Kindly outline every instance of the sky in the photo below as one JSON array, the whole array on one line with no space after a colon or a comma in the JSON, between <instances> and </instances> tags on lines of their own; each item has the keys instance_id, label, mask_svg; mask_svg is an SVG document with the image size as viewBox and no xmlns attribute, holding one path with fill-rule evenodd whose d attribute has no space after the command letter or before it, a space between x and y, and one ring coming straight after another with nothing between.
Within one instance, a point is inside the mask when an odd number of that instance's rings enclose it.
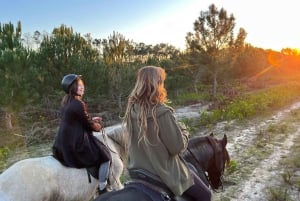
<instances>
[{"instance_id":1,"label":"sky","mask_svg":"<svg viewBox=\"0 0 300 201\"><path fill-rule=\"evenodd\" d=\"M115 32L122 34L125 38L138 43L141 42L154 45L161 43L166 43L182 49L185 49L185 37L188 32L193 32L193 24L200 15L200 11L208 11L210 4L214 4L219 11L222 7L227 11L228 15L233 14L235 18L235 35L240 28L244 28L247 33L246 42L251 44L256 47L267 49L271 49L279 51L283 48L295 48L300 49L300 14L297 0L204 0L0 0L1 9L0 16L0 23L3 24L11 22L16 26L18 21L21 21L23 34L28 33L33 34L35 31L51 33L54 28L58 28L62 23L68 27L72 27L74 32L84 35L90 33L92 38L102 39L106 39Z\"/></svg>"}]
</instances>

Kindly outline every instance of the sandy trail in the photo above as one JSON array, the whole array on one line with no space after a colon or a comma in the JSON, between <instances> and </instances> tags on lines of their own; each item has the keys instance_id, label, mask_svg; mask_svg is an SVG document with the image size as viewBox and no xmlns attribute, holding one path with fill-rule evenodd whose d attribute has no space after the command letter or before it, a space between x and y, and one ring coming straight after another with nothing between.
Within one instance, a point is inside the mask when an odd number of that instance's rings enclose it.
<instances>
[{"instance_id":1,"label":"sandy trail","mask_svg":"<svg viewBox=\"0 0 300 201\"><path fill-rule=\"evenodd\" d=\"M295 134L290 136L279 146L274 146L274 152L266 159L261 162L258 167L254 169L248 180L242 183L240 188L236 191L238 195L236 199L231 199L231 201L239 201L241 200L246 201L263 200L267 200L266 195L266 191L267 187L272 187L277 180L272 180L280 175L280 171L276 168L279 164L280 158L287 156L295 138L300 136L300 127Z\"/></svg>"},{"instance_id":2,"label":"sandy trail","mask_svg":"<svg viewBox=\"0 0 300 201\"><path fill-rule=\"evenodd\" d=\"M255 163L248 175L244 175L245 179L239 179L235 181L233 185L231 184L224 186L224 191L220 193L214 193L213 201L217 201L224 200L225 197L231 201L260 201L267 200L267 191L268 187L276 186L282 170L282 168L278 168L279 162L283 157L287 156L296 138L300 137L300 122L297 131L294 133L289 135L284 141L268 144L267 146L273 150L270 156L263 160L257 162L256 155L250 156L252 157L248 162L252 163L251 160ZM292 110L300 109L300 102L298 102L278 112L273 115L260 121L259 123L250 121L245 125L238 125L235 121L229 122L220 122L211 130L201 131L200 135L204 133L214 132L214 134L221 136L226 133L228 140L227 148L232 159L238 161L243 161L243 151L252 145L260 131L265 130L269 125L278 123L288 115L290 114ZM200 116L201 111L205 111L207 109L207 105L202 105L198 104L178 109L175 112L178 119L185 118L196 118ZM299 200L299 193L295 193L293 200ZM234 128L229 131L226 131L225 127L229 125Z\"/></svg>"},{"instance_id":3,"label":"sandy trail","mask_svg":"<svg viewBox=\"0 0 300 201\"><path fill-rule=\"evenodd\" d=\"M231 201L260 201L267 200L267 191L268 187L277 186L278 178L281 174L282 168L278 168L280 159L288 155L291 147L294 143L294 139L300 137L300 123L299 123L297 131L291 134L282 142L281 141L266 145L271 146L272 152L269 157L259 162L253 168L251 173L247 175L247 179L236 180L234 185L226 185L224 191L220 193L214 193L214 201L224 200L224 196ZM258 124L249 121L247 125L234 125L236 122L232 122L234 129L228 131L224 131L225 126L229 124L225 122L218 123L213 130L214 133L226 133L228 137L228 141L227 148L232 159L239 161L243 161L243 151L252 145L260 131L266 129L271 124L277 124L294 110L300 108L300 103L298 102L289 107L276 113L272 116L263 120ZM294 200L299 200L299 193L296 192L294 196ZM256 161L254 154L250 160Z\"/></svg>"}]
</instances>

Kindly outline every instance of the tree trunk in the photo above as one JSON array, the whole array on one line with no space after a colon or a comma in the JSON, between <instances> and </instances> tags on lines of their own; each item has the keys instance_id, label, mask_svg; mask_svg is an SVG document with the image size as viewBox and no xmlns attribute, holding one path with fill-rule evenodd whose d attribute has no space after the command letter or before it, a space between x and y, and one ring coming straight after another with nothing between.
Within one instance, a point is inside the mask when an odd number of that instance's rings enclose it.
<instances>
[{"instance_id":1,"label":"tree trunk","mask_svg":"<svg viewBox=\"0 0 300 201\"><path fill-rule=\"evenodd\" d=\"M13 128L12 123L12 115L10 113L6 113L5 116L6 124L6 128L10 130Z\"/></svg>"},{"instance_id":2,"label":"tree trunk","mask_svg":"<svg viewBox=\"0 0 300 201\"><path fill-rule=\"evenodd\" d=\"M214 73L213 76L213 101L216 101L217 91L217 73Z\"/></svg>"},{"instance_id":3,"label":"tree trunk","mask_svg":"<svg viewBox=\"0 0 300 201\"><path fill-rule=\"evenodd\" d=\"M122 102L122 96L121 92L118 96L118 101L119 113L121 113L123 109Z\"/></svg>"}]
</instances>

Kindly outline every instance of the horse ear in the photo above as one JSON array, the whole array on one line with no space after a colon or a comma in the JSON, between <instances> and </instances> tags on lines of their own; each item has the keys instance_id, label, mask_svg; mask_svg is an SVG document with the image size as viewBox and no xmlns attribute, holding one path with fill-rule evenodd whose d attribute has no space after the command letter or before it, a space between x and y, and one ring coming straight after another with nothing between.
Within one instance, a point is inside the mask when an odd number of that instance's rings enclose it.
<instances>
[{"instance_id":1,"label":"horse ear","mask_svg":"<svg viewBox=\"0 0 300 201\"><path fill-rule=\"evenodd\" d=\"M212 133L210 133L210 136L213 137L215 135Z\"/></svg>"},{"instance_id":2,"label":"horse ear","mask_svg":"<svg viewBox=\"0 0 300 201\"><path fill-rule=\"evenodd\" d=\"M222 140L222 144L224 148L225 147L227 143L227 135L225 133L224 136Z\"/></svg>"}]
</instances>

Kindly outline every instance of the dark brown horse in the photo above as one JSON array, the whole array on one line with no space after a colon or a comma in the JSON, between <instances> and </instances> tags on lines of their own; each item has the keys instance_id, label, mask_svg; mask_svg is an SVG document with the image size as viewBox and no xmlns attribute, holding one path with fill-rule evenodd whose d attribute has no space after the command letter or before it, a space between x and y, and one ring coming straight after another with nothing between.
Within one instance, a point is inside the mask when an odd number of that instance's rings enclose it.
<instances>
[{"instance_id":1,"label":"dark brown horse","mask_svg":"<svg viewBox=\"0 0 300 201\"><path fill-rule=\"evenodd\" d=\"M195 137L190 139L189 141L187 150L182 155L185 160L186 161L191 164L196 168L198 174L204 182L214 190L216 190L220 187L223 187L223 182L222 182L225 165L230 162L230 158L228 152L226 148L227 141L227 137L228 136L224 135L223 139L219 140L214 137L212 133L208 136L202 137ZM209 174L207 177L205 173Z\"/></svg>"},{"instance_id":2,"label":"dark brown horse","mask_svg":"<svg viewBox=\"0 0 300 201\"><path fill-rule=\"evenodd\" d=\"M182 154L182 158L186 161L190 168L200 176L204 183L212 189L216 190L223 186L222 180L225 166L230 160L228 152L226 148L227 140L226 134L222 139L215 138L212 133L211 135L199 137L192 137L189 141L187 150ZM134 173L131 173L132 181L128 182L123 189L116 191L103 194L96 198L94 201L164 201L168 200L173 201L177 200L185 201L189 201L189 198L175 197L166 186L160 182L158 177L143 170L138 170Z\"/></svg>"}]
</instances>

